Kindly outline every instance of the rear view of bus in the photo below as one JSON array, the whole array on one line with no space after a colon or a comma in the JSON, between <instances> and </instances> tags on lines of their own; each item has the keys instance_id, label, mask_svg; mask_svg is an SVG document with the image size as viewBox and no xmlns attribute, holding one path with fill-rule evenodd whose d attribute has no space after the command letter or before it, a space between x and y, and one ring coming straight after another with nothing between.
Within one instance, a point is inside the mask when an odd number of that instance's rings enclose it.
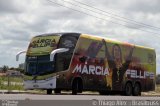
<instances>
[{"instance_id":1,"label":"rear view of bus","mask_svg":"<svg viewBox=\"0 0 160 106\"><path fill-rule=\"evenodd\" d=\"M76 33L52 33L54 34L50 34L40 35L33 38L32 39L26 52L25 67L24 86L25 89L42 89L47 90L47 94L51 94L53 89L56 89L56 73L59 71L63 71L68 69L70 64L70 63L73 53L75 47L80 34ZM18 54L18 55L25 52L24 51ZM64 55L59 55L62 54Z\"/></svg>"}]
</instances>

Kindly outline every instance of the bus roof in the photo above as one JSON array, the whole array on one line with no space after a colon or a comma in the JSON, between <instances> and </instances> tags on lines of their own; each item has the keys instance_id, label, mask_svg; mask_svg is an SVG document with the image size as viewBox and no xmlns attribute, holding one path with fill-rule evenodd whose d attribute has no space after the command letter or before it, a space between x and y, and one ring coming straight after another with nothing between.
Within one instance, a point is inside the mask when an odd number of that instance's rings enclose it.
<instances>
[{"instance_id":1,"label":"bus roof","mask_svg":"<svg viewBox=\"0 0 160 106\"><path fill-rule=\"evenodd\" d=\"M115 39L107 38L106 37L93 35L83 34L84 36L95 39L99 38L100 39L104 39L110 41L108 42L112 42L120 44L129 44L134 45L139 48L149 49L152 50L156 50L153 48L144 46L132 44L132 43L125 42L119 41Z\"/></svg>"},{"instance_id":2,"label":"bus roof","mask_svg":"<svg viewBox=\"0 0 160 106\"><path fill-rule=\"evenodd\" d=\"M60 35L58 36L69 35L73 35L77 36L81 34L79 33L67 32L66 33L64 32L62 33L48 33L35 36L36 37L47 36Z\"/></svg>"},{"instance_id":3,"label":"bus roof","mask_svg":"<svg viewBox=\"0 0 160 106\"><path fill-rule=\"evenodd\" d=\"M102 39L102 38L108 40L110 42L112 42L120 44L129 44L134 45L134 44L126 42L119 41L115 39L107 38L102 36L92 35L79 33L69 32L63 32L61 33L48 33L35 36L35 37L48 36L58 35L59 36L71 35L79 37L81 35L83 35L88 38L97 39L97 38ZM156 50L153 48L144 46L136 45L135 46L137 47L147 49Z\"/></svg>"}]
</instances>

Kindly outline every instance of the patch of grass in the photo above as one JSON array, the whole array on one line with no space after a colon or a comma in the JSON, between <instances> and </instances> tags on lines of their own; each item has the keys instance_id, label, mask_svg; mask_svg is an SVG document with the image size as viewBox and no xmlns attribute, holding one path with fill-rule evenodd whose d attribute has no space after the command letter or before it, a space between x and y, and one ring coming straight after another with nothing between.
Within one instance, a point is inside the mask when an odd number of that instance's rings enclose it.
<instances>
[{"instance_id":1,"label":"patch of grass","mask_svg":"<svg viewBox=\"0 0 160 106\"><path fill-rule=\"evenodd\" d=\"M10 82L8 87L8 77L6 76L1 76L0 79L0 90L24 90L23 85L24 84L20 84L18 83L23 83L23 81L22 77L9 77L9 82ZM16 84L11 84L14 83Z\"/></svg>"},{"instance_id":2,"label":"patch of grass","mask_svg":"<svg viewBox=\"0 0 160 106\"><path fill-rule=\"evenodd\" d=\"M155 91L159 93L160 93L160 84L157 84L156 86L156 90Z\"/></svg>"},{"instance_id":3,"label":"patch of grass","mask_svg":"<svg viewBox=\"0 0 160 106\"><path fill-rule=\"evenodd\" d=\"M23 78L21 77L9 77L9 80L13 82L23 82ZM0 81L8 81L8 77L6 76L1 76L0 79Z\"/></svg>"},{"instance_id":4,"label":"patch of grass","mask_svg":"<svg viewBox=\"0 0 160 106\"><path fill-rule=\"evenodd\" d=\"M11 86L5 85L1 85L0 88L2 90L24 90L23 86L19 85L9 85Z\"/></svg>"}]
</instances>

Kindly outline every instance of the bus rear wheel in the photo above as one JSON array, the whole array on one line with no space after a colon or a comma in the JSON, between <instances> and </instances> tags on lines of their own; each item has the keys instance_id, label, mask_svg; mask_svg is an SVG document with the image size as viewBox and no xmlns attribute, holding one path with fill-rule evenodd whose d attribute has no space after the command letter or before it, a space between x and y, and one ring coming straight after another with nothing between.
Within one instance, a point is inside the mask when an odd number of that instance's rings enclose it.
<instances>
[{"instance_id":1,"label":"bus rear wheel","mask_svg":"<svg viewBox=\"0 0 160 106\"><path fill-rule=\"evenodd\" d=\"M47 94L50 95L52 94L52 89L47 89Z\"/></svg>"},{"instance_id":2,"label":"bus rear wheel","mask_svg":"<svg viewBox=\"0 0 160 106\"><path fill-rule=\"evenodd\" d=\"M124 93L125 96L131 96L132 94L132 84L128 82L127 84L126 82Z\"/></svg>"},{"instance_id":3,"label":"bus rear wheel","mask_svg":"<svg viewBox=\"0 0 160 106\"><path fill-rule=\"evenodd\" d=\"M133 95L134 96L140 96L141 94L141 88L139 83L136 83L133 88L133 93L132 91Z\"/></svg>"}]
</instances>

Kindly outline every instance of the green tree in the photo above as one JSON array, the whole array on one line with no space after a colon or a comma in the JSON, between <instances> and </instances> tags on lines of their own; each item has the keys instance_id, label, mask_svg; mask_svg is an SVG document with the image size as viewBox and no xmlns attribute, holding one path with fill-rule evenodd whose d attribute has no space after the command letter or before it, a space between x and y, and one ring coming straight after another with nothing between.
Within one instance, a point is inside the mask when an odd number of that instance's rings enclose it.
<instances>
[{"instance_id":1,"label":"green tree","mask_svg":"<svg viewBox=\"0 0 160 106\"><path fill-rule=\"evenodd\" d=\"M7 65L4 65L2 68L2 72L6 73L9 68Z\"/></svg>"},{"instance_id":2,"label":"green tree","mask_svg":"<svg viewBox=\"0 0 160 106\"><path fill-rule=\"evenodd\" d=\"M16 68L16 70L22 72L20 73L24 73L24 69L18 68Z\"/></svg>"},{"instance_id":3,"label":"green tree","mask_svg":"<svg viewBox=\"0 0 160 106\"><path fill-rule=\"evenodd\" d=\"M16 68L13 67L9 68L9 70L16 70L14 69Z\"/></svg>"}]
</instances>

